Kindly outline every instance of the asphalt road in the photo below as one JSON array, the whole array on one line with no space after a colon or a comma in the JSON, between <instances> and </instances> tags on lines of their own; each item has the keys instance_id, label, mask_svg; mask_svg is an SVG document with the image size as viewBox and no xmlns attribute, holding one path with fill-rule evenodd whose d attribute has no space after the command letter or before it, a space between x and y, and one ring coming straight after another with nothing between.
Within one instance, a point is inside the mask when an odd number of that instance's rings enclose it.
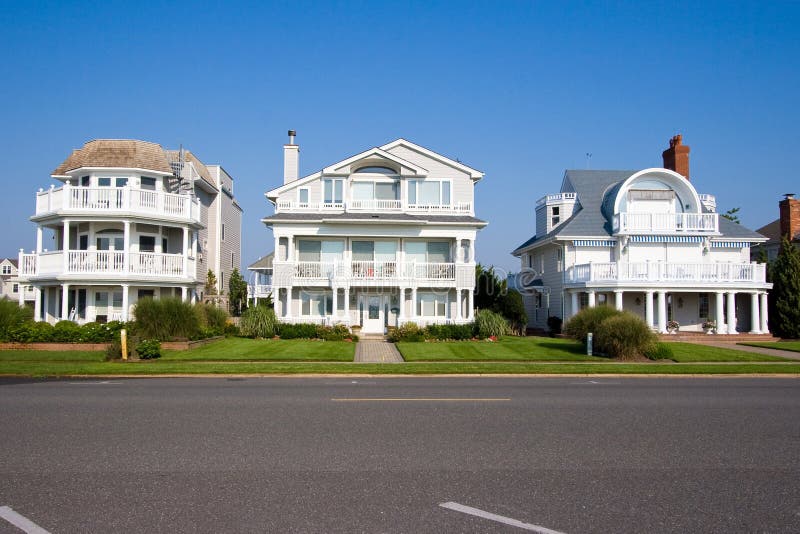
<instances>
[{"instance_id":1,"label":"asphalt road","mask_svg":"<svg viewBox=\"0 0 800 534\"><path fill-rule=\"evenodd\" d=\"M800 381L796 379L602 378L338 378L165 379L24 381L0 379L0 507L7 506L51 533L82 532L525 532L521 528L439 506L450 501L535 526L567 533L600 532L800 532ZM21 532L0 518L0 533Z\"/></svg>"}]
</instances>

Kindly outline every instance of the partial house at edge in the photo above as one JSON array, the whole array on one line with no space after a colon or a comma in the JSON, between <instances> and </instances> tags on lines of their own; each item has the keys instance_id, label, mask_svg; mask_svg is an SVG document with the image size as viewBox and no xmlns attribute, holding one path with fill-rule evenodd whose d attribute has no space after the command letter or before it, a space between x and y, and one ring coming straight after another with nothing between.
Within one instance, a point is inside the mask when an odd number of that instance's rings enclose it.
<instances>
[{"instance_id":1,"label":"partial house at edge","mask_svg":"<svg viewBox=\"0 0 800 534\"><path fill-rule=\"evenodd\" d=\"M765 265L750 261L750 247L765 242L765 237L718 215L714 195L698 194L689 177L689 147L682 144L681 136L675 136L663 153L664 167L632 171L594 170L567 170L559 192L542 197L536 204L536 234L516 248L511 254L520 258L522 269L518 281L523 293L530 328L547 329L547 317L556 316L566 320L585 307L607 304L639 315L658 332L667 332L668 321L678 321L681 331L703 331L703 324L714 320L719 334L767 333L767 292L772 286L766 282Z\"/></svg>"},{"instance_id":2,"label":"partial house at edge","mask_svg":"<svg viewBox=\"0 0 800 534\"><path fill-rule=\"evenodd\" d=\"M475 234L488 223L475 217L474 188L484 173L401 138L332 164L309 176L298 177L299 146L294 142L294 132L290 131L290 142L284 146L284 184L266 193L276 212L262 220L274 232L275 252L271 259L271 289L276 313L282 321L358 325L366 333L384 333L387 327L409 322L421 324L466 322L472 320L475 277Z\"/></svg>"},{"instance_id":3,"label":"partial house at edge","mask_svg":"<svg viewBox=\"0 0 800 534\"><path fill-rule=\"evenodd\" d=\"M136 140L99 139L87 142L82 148L74 150L51 174L61 185L39 190L36 194L35 213L30 219L37 224L35 251L19 254L19 277L34 290L34 313L37 320L52 322L67 319L79 322L129 320L134 305L141 298L175 296L194 301L203 298L208 270L215 272L218 292L225 292L232 269L239 267L241 255L241 209L233 195L233 179L220 165L205 165L188 150L165 150L159 144Z\"/></svg>"},{"instance_id":4,"label":"partial house at edge","mask_svg":"<svg viewBox=\"0 0 800 534\"><path fill-rule=\"evenodd\" d=\"M779 218L758 229L757 232L768 238L765 242L751 248L751 258L754 262L761 257L762 251L770 262L776 259L780 249L782 239L785 235L793 245L800 248L800 202L793 193L787 193L779 203Z\"/></svg>"},{"instance_id":5,"label":"partial house at edge","mask_svg":"<svg viewBox=\"0 0 800 534\"><path fill-rule=\"evenodd\" d=\"M24 305L33 306L35 298L35 292L33 287L29 285L25 285L19 278L18 273L18 259L14 258L2 258L0 261L0 298L18 301L21 306Z\"/></svg>"}]
</instances>

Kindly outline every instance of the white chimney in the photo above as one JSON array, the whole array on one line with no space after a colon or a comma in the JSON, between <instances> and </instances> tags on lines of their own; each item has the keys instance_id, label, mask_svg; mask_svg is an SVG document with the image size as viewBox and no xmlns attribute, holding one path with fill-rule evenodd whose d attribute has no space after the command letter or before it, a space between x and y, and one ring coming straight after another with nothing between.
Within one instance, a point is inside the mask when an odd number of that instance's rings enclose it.
<instances>
[{"instance_id":1,"label":"white chimney","mask_svg":"<svg viewBox=\"0 0 800 534\"><path fill-rule=\"evenodd\" d=\"M299 171L299 146L295 144L296 131L290 129L288 132L289 139L289 143L284 146L284 184L287 184L298 179Z\"/></svg>"}]
</instances>

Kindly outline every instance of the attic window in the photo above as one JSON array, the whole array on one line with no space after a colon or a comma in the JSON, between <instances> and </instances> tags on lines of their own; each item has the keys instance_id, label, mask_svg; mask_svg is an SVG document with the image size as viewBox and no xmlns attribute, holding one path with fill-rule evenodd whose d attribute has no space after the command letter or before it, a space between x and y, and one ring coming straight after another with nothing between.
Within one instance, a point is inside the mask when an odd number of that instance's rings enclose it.
<instances>
[{"instance_id":1,"label":"attic window","mask_svg":"<svg viewBox=\"0 0 800 534\"><path fill-rule=\"evenodd\" d=\"M357 173L361 173L378 174L389 175L393 176L399 174L396 170L388 167L382 166L366 166L358 169L353 172Z\"/></svg>"}]
</instances>

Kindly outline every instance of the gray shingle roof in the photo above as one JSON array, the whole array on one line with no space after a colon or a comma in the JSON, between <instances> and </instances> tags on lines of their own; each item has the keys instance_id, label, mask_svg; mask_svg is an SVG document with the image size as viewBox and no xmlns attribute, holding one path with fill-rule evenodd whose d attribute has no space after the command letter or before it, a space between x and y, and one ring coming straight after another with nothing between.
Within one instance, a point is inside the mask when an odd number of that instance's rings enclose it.
<instances>
[{"instance_id":1,"label":"gray shingle roof","mask_svg":"<svg viewBox=\"0 0 800 534\"><path fill-rule=\"evenodd\" d=\"M537 239L535 235L514 249L513 254L539 241L543 241L555 237L573 237L606 238L612 235L613 200L624 181L638 171L622 170L567 170L565 174L565 183L572 184L581 208L573 216L548 234L541 236ZM722 238L763 238L763 236L723 217L719 217L719 230Z\"/></svg>"},{"instance_id":2,"label":"gray shingle roof","mask_svg":"<svg viewBox=\"0 0 800 534\"><path fill-rule=\"evenodd\" d=\"M273 267L274 252L266 255L260 258L255 262L248 266L248 270L263 270L272 269Z\"/></svg>"},{"instance_id":3,"label":"gray shingle roof","mask_svg":"<svg viewBox=\"0 0 800 534\"><path fill-rule=\"evenodd\" d=\"M275 221L300 222L331 221L360 221L383 222L453 223L485 225L486 222L471 216L422 215L414 215L403 213L382 213L378 214L368 213L280 213L265 217L261 220L267 224Z\"/></svg>"}]
</instances>

